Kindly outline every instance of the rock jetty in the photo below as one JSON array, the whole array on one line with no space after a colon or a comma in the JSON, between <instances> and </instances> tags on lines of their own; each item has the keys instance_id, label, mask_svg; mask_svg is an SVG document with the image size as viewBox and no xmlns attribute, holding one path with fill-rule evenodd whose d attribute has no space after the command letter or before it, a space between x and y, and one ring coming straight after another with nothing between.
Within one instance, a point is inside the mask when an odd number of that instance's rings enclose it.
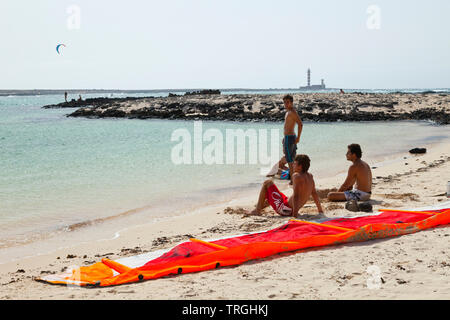
<instances>
[{"instance_id":1,"label":"rock jetty","mask_svg":"<svg viewBox=\"0 0 450 320\"><path fill-rule=\"evenodd\" d=\"M79 108L66 116L73 117L104 118L108 117L142 119L174 119L197 120L238 121L283 121L285 112L281 94L222 94L213 90L205 90L181 95L171 94L167 97L154 97L104 98L88 99L81 101L73 101L56 105L45 106L44 108ZM373 93L294 93L294 105L304 121L326 122L345 121L380 121L403 120L429 120L441 124L450 124L450 94L422 93L418 94L402 93L377 94Z\"/></svg>"}]
</instances>

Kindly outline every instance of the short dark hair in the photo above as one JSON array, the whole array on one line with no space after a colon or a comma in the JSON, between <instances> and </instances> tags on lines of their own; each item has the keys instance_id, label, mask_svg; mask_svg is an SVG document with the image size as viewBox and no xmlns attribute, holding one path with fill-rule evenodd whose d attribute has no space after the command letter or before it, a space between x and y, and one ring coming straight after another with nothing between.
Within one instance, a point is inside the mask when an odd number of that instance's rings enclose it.
<instances>
[{"instance_id":1,"label":"short dark hair","mask_svg":"<svg viewBox=\"0 0 450 320\"><path fill-rule=\"evenodd\" d=\"M295 156L295 161L297 164L302 166L303 172L308 172L308 170L310 166L310 159L307 155L303 154L302 154Z\"/></svg>"},{"instance_id":2,"label":"short dark hair","mask_svg":"<svg viewBox=\"0 0 450 320\"><path fill-rule=\"evenodd\" d=\"M348 148L351 153L356 155L359 158L363 157L362 156L362 152L361 148L359 144L351 144L347 146L349 147Z\"/></svg>"},{"instance_id":3,"label":"short dark hair","mask_svg":"<svg viewBox=\"0 0 450 320\"><path fill-rule=\"evenodd\" d=\"M283 101L287 100L291 100L289 101L293 102L293 97L290 95L288 94L283 97Z\"/></svg>"}]
</instances>

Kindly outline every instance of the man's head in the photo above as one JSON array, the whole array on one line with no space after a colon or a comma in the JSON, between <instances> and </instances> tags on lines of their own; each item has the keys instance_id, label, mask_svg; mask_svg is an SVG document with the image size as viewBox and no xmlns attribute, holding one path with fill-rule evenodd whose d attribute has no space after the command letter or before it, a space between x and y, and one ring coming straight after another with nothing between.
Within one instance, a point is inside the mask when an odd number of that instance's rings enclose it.
<instances>
[{"instance_id":1,"label":"man's head","mask_svg":"<svg viewBox=\"0 0 450 320\"><path fill-rule=\"evenodd\" d=\"M288 94L283 97L283 101L286 109L291 109L293 106L293 98L292 96Z\"/></svg>"},{"instance_id":2,"label":"man's head","mask_svg":"<svg viewBox=\"0 0 450 320\"><path fill-rule=\"evenodd\" d=\"M294 172L307 173L310 166L310 159L307 155L301 154L302 155L297 155L294 160L293 165Z\"/></svg>"},{"instance_id":3,"label":"man's head","mask_svg":"<svg viewBox=\"0 0 450 320\"><path fill-rule=\"evenodd\" d=\"M347 160L352 161L354 161L361 158L362 157L362 153L361 148L359 144L352 144L348 145L348 150L346 154Z\"/></svg>"}]
</instances>

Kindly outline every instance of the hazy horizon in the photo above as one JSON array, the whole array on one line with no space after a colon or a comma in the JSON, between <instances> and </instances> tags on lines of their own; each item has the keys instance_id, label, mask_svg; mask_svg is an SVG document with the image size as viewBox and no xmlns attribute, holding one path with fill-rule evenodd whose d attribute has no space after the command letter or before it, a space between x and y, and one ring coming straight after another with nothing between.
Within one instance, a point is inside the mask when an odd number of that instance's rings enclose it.
<instances>
[{"instance_id":1,"label":"hazy horizon","mask_svg":"<svg viewBox=\"0 0 450 320\"><path fill-rule=\"evenodd\" d=\"M138 92L149 91L168 91L172 90L176 91L191 90L205 90L209 89L216 90L226 90L224 91L241 90L243 91L248 90L260 90L264 91L277 90L301 90L298 88L255 88L230 88L197 87L199 88L162 88L136 89L132 88L128 89L114 88L36 88L14 89L6 89L0 88L0 92L9 91L76 91L134 91ZM436 87L414 88L346 88L342 87L336 88L327 88L323 91L330 90L341 90L339 89L348 90L420 90L424 89L437 90L441 89L446 90L450 90L450 87ZM320 90L308 90L304 92L315 91L320 92Z\"/></svg>"},{"instance_id":2,"label":"hazy horizon","mask_svg":"<svg viewBox=\"0 0 450 320\"><path fill-rule=\"evenodd\" d=\"M165 1L127 2L72 0L43 0L38 2L3 0L0 4L0 25L2 45L0 89L5 90L87 90L82 88L94 88L108 90L169 90L202 88L211 89L293 89L306 85L306 70L311 67L312 75L311 84L318 84L324 78L327 88L358 89L395 89L450 88L450 42L448 41L450 2L445 0L429 2L400 0L395 2L384 0L339 1L325 0L320 3L288 0L274 2L269 0L213 2L205 0L186 1L178 0ZM65 44L58 55L55 47L61 43Z\"/></svg>"}]
</instances>

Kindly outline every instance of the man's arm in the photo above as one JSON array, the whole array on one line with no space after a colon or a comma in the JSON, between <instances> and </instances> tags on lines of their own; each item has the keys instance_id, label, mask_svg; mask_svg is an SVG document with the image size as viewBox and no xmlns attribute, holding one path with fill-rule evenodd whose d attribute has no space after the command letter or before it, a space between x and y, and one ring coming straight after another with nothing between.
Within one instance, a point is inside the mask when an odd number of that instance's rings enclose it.
<instances>
[{"instance_id":1,"label":"man's arm","mask_svg":"<svg viewBox=\"0 0 450 320\"><path fill-rule=\"evenodd\" d=\"M293 201L292 216L297 218L300 208L299 203L300 205L300 194L302 187L303 182L302 179L298 179L296 175L298 174L294 174L293 178L292 176L293 184Z\"/></svg>"},{"instance_id":2,"label":"man's arm","mask_svg":"<svg viewBox=\"0 0 450 320\"><path fill-rule=\"evenodd\" d=\"M319 213L323 213L323 210L321 205L320 200L315 187L315 183L313 182L312 196L315 203L317 207Z\"/></svg>"},{"instance_id":3,"label":"man's arm","mask_svg":"<svg viewBox=\"0 0 450 320\"><path fill-rule=\"evenodd\" d=\"M338 192L342 192L346 191L351 190L353 186L356 181L356 169L353 165L349 168L347 177L345 181L341 187L339 188Z\"/></svg>"},{"instance_id":4,"label":"man's arm","mask_svg":"<svg viewBox=\"0 0 450 320\"><path fill-rule=\"evenodd\" d=\"M302 121L297 112L295 112L296 120L296 122L298 126L298 132L296 142L297 145L299 143L301 134L302 132L302 128L303 126Z\"/></svg>"}]
</instances>

